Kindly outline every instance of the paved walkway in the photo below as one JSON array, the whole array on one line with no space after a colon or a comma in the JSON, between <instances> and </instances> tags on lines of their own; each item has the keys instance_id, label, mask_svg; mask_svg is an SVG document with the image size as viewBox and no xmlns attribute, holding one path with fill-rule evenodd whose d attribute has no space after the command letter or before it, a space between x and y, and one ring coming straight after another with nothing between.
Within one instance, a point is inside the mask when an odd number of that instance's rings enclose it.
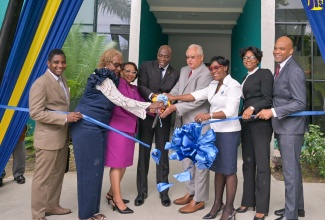
<instances>
[{"instance_id":1,"label":"paved walkway","mask_svg":"<svg viewBox=\"0 0 325 220\"><path fill-rule=\"evenodd\" d=\"M105 198L105 194L109 188L109 180L108 173L109 169L105 169L105 173L102 196L101 212L106 215L108 220L144 220L181 220L185 219L190 220L196 220L200 219L209 212L213 204L214 194L214 188L213 184L214 176L212 171L210 178L210 200L206 202L206 208L195 213L189 214L182 214L178 212L179 206L173 204L169 207L163 207L160 203L159 195L156 188L155 179L155 170L154 161L151 160L149 175L149 194L143 206L136 207L133 202L137 194L136 189L136 167L137 155L135 155L135 162L133 166L128 168L122 183L122 187L123 197L132 201L128 206L136 212L134 214L124 215L118 213L117 211L113 212L111 207L107 205ZM12 177L4 178L4 186L0 188L0 220L5 219L20 220L31 219L30 200L32 173L27 173L26 178L27 182L22 185L16 184ZM311 183L304 183L304 190L306 217L301 219L307 220L316 219L324 219L323 206L325 199L325 184ZM48 220L77 220L77 195L76 172L70 172L65 175L61 200L61 205L70 209L74 212L68 215L47 217ZM275 219L274 210L284 207L284 183L276 180L272 177L271 188L271 198L270 211L269 216L265 219ZM172 175L181 172L181 162L177 161L171 161L170 165L171 169L170 176L170 182L174 183L169 192L171 200L175 199L182 196L186 193L184 184L177 181ZM238 163L238 187L235 202L236 209L240 204L242 192L242 184L243 180L242 176L241 167L242 162L239 158ZM254 216L255 212L249 210L247 213L235 215L237 220L252 220ZM221 218L219 213L216 219Z\"/></svg>"}]
</instances>

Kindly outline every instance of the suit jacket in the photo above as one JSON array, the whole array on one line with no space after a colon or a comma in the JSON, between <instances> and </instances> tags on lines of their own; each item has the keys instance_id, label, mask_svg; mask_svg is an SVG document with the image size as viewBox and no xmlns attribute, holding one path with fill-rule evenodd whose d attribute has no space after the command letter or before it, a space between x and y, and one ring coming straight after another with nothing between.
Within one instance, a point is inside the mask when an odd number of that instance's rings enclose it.
<instances>
[{"instance_id":1,"label":"suit jacket","mask_svg":"<svg viewBox=\"0 0 325 220\"><path fill-rule=\"evenodd\" d=\"M306 108L306 82L305 75L302 69L292 56L281 69L279 74L274 81L273 92L273 105L275 112L277 116L272 118L272 125L275 133L280 134L304 134L307 130L307 124L306 117L286 117L290 114L297 112L304 111Z\"/></svg>"},{"instance_id":2,"label":"suit jacket","mask_svg":"<svg viewBox=\"0 0 325 220\"><path fill-rule=\"evenodd\" d=\"M177 82L179 78L180 73L176 70L170 65L169 65L163 78L162 80L161 77L161 72L159 68L159 65L157 60L153 60L155 61L147 61L143 62L139 70L138 84L138 88L141 95L146 101L151 101L148 96L152 93L169 93L170 91L174 86Z\"/></svg>"},{"instance_id":3,"label":"suit jacket","mask_svg":"<svg viewBox=\"0 0 325 220\"><path fill-rule=\"evenodd\" d=\"M274 79L273 75L269 69L258 69L255 73L249 76L248 77L243 85L244 104L243 107L242 112L246 110L249 106L253 106L255 109L253 114L255 114L259 112L263 109L270 109L272 106L272 101L273 85ZM253 120L255 119L250 119ZM243 120L246 121L248 120Z\"/></svg>"},{"instance_id":4,"label":"suit jacket","mask_svg":"<svg viewBox=\"0 0 325 220\"><path fill-rule=\"evenodd\" d=\"M68 124L66 121L66 114L62 114L51 111L51 110L69 112L69 100L66 99L65 93L58 81L56 81L49 71L47 71L34 82L31 88L29 95L29 109L31 118L36 121L34 133L34 145L36 148L48 150L55 150L60 149L68 145L68 140L67 136L68 130ZM61 77L69 96L69 91L66 80L64 76Z\"/></svg>"},{"instance_id":5,"label":"suit jacket","mask_svg":"<svg viewBox=\"0 0 325 220\"><path fill-rule=\"evenodd\" d=\"M130 112L118 106L115 106L112 112L112 116L109 125L123 132L136 133L137 131L137 125L138 117ZM144 101L138 90L137 86L130 84L128 84L126 80L120 78L120 82L118 88L118 89L123 95L132 99L140 101Z\"/></svg>"},{"instance_id":6,"label":"suit jacket","mask_svg":"<svg viewBox=\"0 0 325 220\"><path fill-rule=\"evenodd\" d=\"M191 70L191 68L187 66L183 67L180 74L179 80L170 93L172 95L179 95L188 94L195 91L208 87L208 86L213 79L208 68L202 63L192 74L190 77L188 77ZM175 104L177 109L177 114L175 124L176 127L180 127L184 124L186 124L194 121L195 115L199 113L208 113L210 105L206 99L201 101L193 102L183 102L179 101ZM209 126L204 126L204 128L209 128Z\"/></svg>"}]
</instances>

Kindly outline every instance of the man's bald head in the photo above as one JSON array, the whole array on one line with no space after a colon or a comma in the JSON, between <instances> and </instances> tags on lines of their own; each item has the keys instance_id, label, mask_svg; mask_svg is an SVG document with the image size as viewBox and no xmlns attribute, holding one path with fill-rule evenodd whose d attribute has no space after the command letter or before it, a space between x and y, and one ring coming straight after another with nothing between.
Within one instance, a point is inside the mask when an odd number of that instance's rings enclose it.
<instances>
[{"instance_id":1,"label":"man's bald head","mask_svg":"<svg viewBox=\"0 0 325 220\"><path fill-rule=\"evenodd\" d=\"M160 68L165 68L169 63L172 57L172 51L170 47L171 46L166 45L162 45L159 49L157 55L157 60Z\"/></svg>"},{"instance_id":2,"label":"man's bald head","mask_svg":"<svg viewBox=\"0 0 325 220\"><path fill-rule=\"evenodd\" d=\"M294 50L293 48L293 44L292 40L288 37L286 36L282 36L276 40L273 52L274 58L277 63L281 63L291 56L292 55Z\"/></svg>"}]
</instances>

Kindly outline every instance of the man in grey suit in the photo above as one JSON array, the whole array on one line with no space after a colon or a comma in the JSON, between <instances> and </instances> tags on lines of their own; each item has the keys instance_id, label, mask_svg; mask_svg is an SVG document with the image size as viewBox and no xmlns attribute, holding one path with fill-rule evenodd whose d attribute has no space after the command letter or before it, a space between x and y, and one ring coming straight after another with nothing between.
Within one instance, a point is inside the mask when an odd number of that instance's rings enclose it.
<instances>
[{"instance_id":1,"label":"man in grey suit","mask_svg":"<svg viewBox=\"0 0 325 220\"><path fill-rule=\"evenodd\" d=\"M186 66L181 69L179 81L170 92L171 95L178 95L187 94L207 87L213 79L208 69L203 62L204 58L203 50L200 45L193 44L188 47L186 54L186 59L188 66ZM204 201L208 200L209 180L209 169L200 170L193 164L192 160L185 158L182 162L184 170L190 168L189 170L191 174L192 179L186 182L187 192L184 197L174 200L174 203L178 205L187 205L178 210L182 213L192 213L204 208ZM180 127L184 124L187 124L194 121L195 116L199 113L205 112L209 112L209 104L207 101L189 102L179 102L168 107L160 117L165 117L175 111L177 112L176 116L175 127ZM203 132L208 130L210 126L205 126Z\"/></svg>"},{"instance_id":2,"label":"man in grey suit","mask_svg":"<svg viewBox=\"0 0 325 220\"><path fill-rule=\"evenodd\" d=\"M68 123L77 121L83 117L79 112L71 112L66 115L54 111L61 111L65 112L69 111L69 92L66 79L62 74L66 68L66 58L64 52L59 49L55 49L49 52L47 64L48 68L46 72L33 83L29 95L29 103L30 117L37 122L34 130L35 162L35 169L32 183L31 202L32 216L33 220L46 220L45 216L52 215L62 215L71 213L71 209L62 208L59 204L64 174L67 162L68 148Z\"/></svg>"},{"instance_id":3,"label":"man in grey suit","mask_svg":"<svg viewBox=\"0 0 325 220\"><path fill-rule=\"evenodd\" d=\"M307 131L307 122L305 117L291 117L287 115L297 112L304 111L306 107L306 94L305 75L302 69L292 56L294 50L292 40L286 36L282 36L276 41L273 52L274 58L278 64L273 87L273 109L264 109L255 116L266 120L272 117L272 124L276 138L277 138L282 159L282 164L285 186L285 209L275 210L275 215L281 216L275 220L294 220L305 216L304 208L303 189L300 159L301 148L303 144L304 133Z\"/></svg>"}]
</instances>

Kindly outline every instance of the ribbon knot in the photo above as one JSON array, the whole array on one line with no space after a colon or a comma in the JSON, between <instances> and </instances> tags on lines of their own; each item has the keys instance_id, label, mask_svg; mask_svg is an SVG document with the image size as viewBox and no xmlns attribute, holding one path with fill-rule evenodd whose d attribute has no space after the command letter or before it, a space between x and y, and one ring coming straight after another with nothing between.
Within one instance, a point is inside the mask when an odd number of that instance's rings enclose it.
<instances>
[{"instance_id":1,"label":"ribbon knot","mask_svg":"<svg viewBox=\"0 0 325 220\"><path fill-rule=\"evenodd\" d=\"M197 167L199 169L209 169L216 157L218 150L214 144L216 137L214 131L211 129L201 136L202 125L195 122L192 123L183 125L181 128L176 128L173 134L172 142L167 142L165 146L165 150L171 150L171 153L169 157L170 160L182 160L185 158L190 158Z\"/></svg>"}]
</instances>

